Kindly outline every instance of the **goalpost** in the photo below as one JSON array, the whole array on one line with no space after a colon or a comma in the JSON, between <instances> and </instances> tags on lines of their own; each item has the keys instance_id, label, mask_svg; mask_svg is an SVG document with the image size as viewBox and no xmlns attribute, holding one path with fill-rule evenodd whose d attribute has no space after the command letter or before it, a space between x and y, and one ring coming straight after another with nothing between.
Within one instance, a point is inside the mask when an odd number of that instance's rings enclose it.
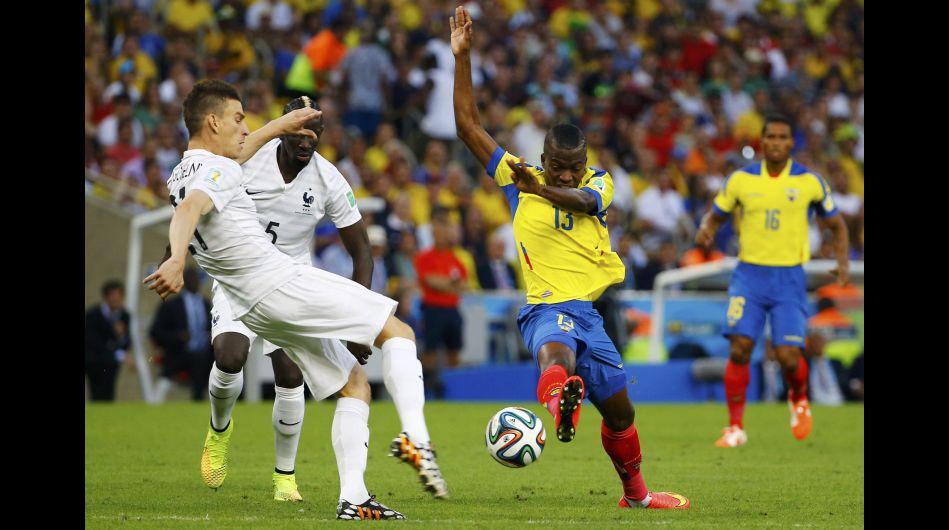
<instances>
[{"instance_id":1,"label":"goalpost","mask_svg":"<svg viewBox=\"0 0 949 530\"><path fill-rule=\"evenodd\" d=\"M145 350L139 315L139 302L144 276L142 272L142 234L144 229L155 224L169 222L174 212L173 208L169 206L135 215L132 219L130 224L126 271L126 305L129 309L130 317L130 335L143 394L146 403L156 403L157 401L151 376L148 366L148 360Z\"/></svg>"},{"instance_id":2,"label":"goalpost","mask_svg":"<svg viewBox=\"0 0 949 530\"><path fill-rule=\"evenodd\" d=\"M662 272L656 276L652 298L651 320L652 324L648 354L650 363L660 363L662 346L664 338L665 319L665 305L667 288L673 285L702 278L714 276L734 270L738 263L737 258L731 257L718 261L689 267L670 270ZM833 260L814 260L804 264L804 270L806 275L826 274L837 266L837 262ZM851 279L864 277L864 261L850 261L850 268L849 272Z\"/></svg>"}]
</instances>

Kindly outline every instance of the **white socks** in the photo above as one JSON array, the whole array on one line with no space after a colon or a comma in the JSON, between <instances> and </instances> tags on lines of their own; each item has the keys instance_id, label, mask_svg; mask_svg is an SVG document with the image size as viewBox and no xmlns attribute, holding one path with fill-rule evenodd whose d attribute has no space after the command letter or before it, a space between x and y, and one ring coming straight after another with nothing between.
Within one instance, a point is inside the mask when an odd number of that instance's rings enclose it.
<instances>
[{"instance_id":1,"label":"white socks","mask_svg":"<svg viewBox=\"0 0 949 530\"><path fill-rule=\"evenodd\" d=\"M304 385L294 388L285 388L274 385L275 397L272 415L272 419L275 435L275 450L276 456L275 469L288 474L294 472L295 459L297 452L305 409Z\"/></svg>"},{"instance_id":2,"label":"white socks","mask_svg":"<svg viewBox=\"0 0 949 530\"><path fill-rule=\"evenodd\" d=\"M369 405L359 399L343 397L338 399L332 426L332 442L337 462L340 479L340 500L344 499L353 504L362 504L370 498L364 482L364 473L367 465L369 430L368 425Z\"/></svg>"},{"instance_id":3,"label":"white socks","mask_svg":"<svg viewBox=\"0 0 949 530\"><path fill-rule=\"evenodd\" d=\"M222 431L228 426L234 405L243 387L243 370L235 374L229 374L218 369L216 363L213 364L209 379L209 391L211 406L211 424L215 430Z\"/></svg>"},{"instance_id":4,"label":"white socks","mask_svg":"<svg viewBox=\"0 0 949 530\"><path fill-rule=\"evenodd\" d=\"M383 374L385 386L395 405L402 424L402 430L407 433L413 442L427 444L430 440L423 412L425 400L422 366L417 357L416 344L409 339L396 337L388 340L382 345Z\"/></svg>"}]
</instances>

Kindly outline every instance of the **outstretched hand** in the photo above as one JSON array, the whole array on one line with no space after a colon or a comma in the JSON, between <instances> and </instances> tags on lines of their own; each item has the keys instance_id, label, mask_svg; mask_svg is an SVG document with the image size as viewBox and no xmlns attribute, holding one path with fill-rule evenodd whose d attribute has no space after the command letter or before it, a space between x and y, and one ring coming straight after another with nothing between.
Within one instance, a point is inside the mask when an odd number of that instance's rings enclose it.
<instances>
[{"instance_id":1,"label":"outstretched hand","mask_svg":"<svg viewBox=\"0 0 949 530\"><path fill-rule=\"evenodd\" d=\"M457 6L455 12L455 17L449 17L449 24L451 31L450 39L452 52L456 55L469 52L473 33L473 24L470 15L464 6Z\"/></svg>"},{"instance_id":2,"label":"outstretched hand","mask_svg":"<svg viewBox=\"0 0 949 530\"><path fill-rule=\"evenodd\" d=\"M314 139L318 139L318 135L313 131L304 127L309 122L317 119L322 116L322 111L314 109L310 107L306 107L289 112L273 121L277 124L280 136L287 135L304 135Z\"/></svg>"},{"instance_id":3,"label":"outstretched hand","mask_svg":"<svg viewBox=\"0 0 949 530\"><path fill-rule=\"evenodd\" d=\"M147 289L154 290L164 301L173 294L179 293L183 286L183 273L184 263L178 260L172 259L166 259L154 273L143 280L143 284L149 284Z\"/></svg>"},{"instance_id":4,"label":"outstretched hand","mask_svg":"<svg viewBox=\"0 0 949 530\"><path fill-rule=\"evenodd\" d=\"M511 178L518 190L525 193L535 194L539 194L541 186L534 174L527 169L523 158L519 158L519 163L515 163L508 159L506 162L512 171Z\"/></svg>"}]
</instances>

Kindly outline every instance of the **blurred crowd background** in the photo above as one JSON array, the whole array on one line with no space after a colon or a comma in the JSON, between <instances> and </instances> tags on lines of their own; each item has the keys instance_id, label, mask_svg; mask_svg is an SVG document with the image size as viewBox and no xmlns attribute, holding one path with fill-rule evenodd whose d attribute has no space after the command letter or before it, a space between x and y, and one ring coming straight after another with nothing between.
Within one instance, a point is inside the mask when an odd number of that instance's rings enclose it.
<instances>
[{"instance_id":1,"label":"blurred crowd background","mask_svg":"<svg viewBox=\"0 0 949 530\"><path fill-rule=\"evenodd\" d=\"M737 237L730 225L720 232L714 253L701 252L690 244L698 223L727 174L757 158L764 114L785 113L795 122L795 159L825 176L850 229L852 258L863 259L864 133L864 2L853 0L662 0L602 1L570 0L486 0L466 3L474 18L473 77L484 126L503 147L538 164L545 130L554 123L570 121L587 132L590 165L608 170L615 181L615 198L607 220L613 245L629 268L624 288L649 289L657 272L736 254ZM86 193L117 201L136 211L166 205L165 180L188 144L180 104L196 80L215 76L238 86L252 131L280 114L288 99L304 94L317 98L327 125L318 150L350 181L370 226L379 266L377 289L394 297L418 287L413 256L433 246L432 209L448 209L451 243L469 272L470 288L517 289L518 273L511 284L491 273L490 262L517 262L508 209L503 195L456 137L452 104L453 64L447 21L457 2L440 0L130 0L106 2L86 0L85 87ZM345 276L352 269L334 228L319 228L313 262ZM814 258L832 257L829 236L814 222L811 239Z\"/></svg>"}]
</instances>

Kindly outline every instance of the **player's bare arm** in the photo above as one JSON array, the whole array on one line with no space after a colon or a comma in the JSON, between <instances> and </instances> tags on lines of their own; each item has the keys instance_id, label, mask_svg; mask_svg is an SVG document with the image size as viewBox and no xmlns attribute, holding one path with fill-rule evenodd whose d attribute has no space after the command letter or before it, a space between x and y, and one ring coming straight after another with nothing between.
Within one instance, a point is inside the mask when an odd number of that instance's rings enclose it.
<instances>
[{"instance_id":1,"label":"player's bare arm","mask_svg":"<svg viewBox=\"0 0 949 530\"><path fill-rule=\"evenodd\" d=\"M593 195L577 188L569 188L540 184L535 175L526 168L524 160L520 158L518 164L510 160L505 161L512 170L511 178L520 192L534 194L542 197L564 209L589 215L595 215L597 211L597 201Z\"/></svg>"},{"instance_id":2,"label":"player's bare arm","mask_svg":"<svg viewBox=\"0 0 949 530\"><path fill-rule=\"evenodd\" d=\"M304 127L307 122L318 118L322 115L321 111L309 107L295 110L269 122L246 137L240 156L236 160L239 164L243 164L253 156L264 144L277 137L290 134L302 135L317 139L318 137L316 133Z\"/></svg>"},{"instance_id":3,"label":"player's bare arm","mask_svg":"<svg viewBox=\"0 0 949 530\"><path fill-rule=\"evenodd\" d=\"M368 288L371 287L372 276L374 265L367 230L364 222L361 218L359 221L349 226L339 229L339 233L344 246L351 257L353 261L353 273L352 280Z\"/></svg>"},{"instance_id":4,"label":"player's bare arm","mask_svg":"<svg viewBox=\"0 0 949 530\"><path fill-rule=\"evenodd\" d=\"M340 236L345 247L353 261L353 275L352 280L370 289L374 265L367 231L364 221L361 219L352 225L339 229ZM366 364L372 352L368 346L363 345L348 341L347 347L360 364Z\"/></svg>"},{"instance_id":5,"label":"player's bare arm","mask_svg":"<svg viewBox=\"0 0 949 530\"><path fill-rule=\"evenodd\" d=\"M837 267L829 272L835 275L839 284L842 286L849 284L849 233L846 224L841 215L835 215L824 220L824 224L832 230L834 238L834 245L837 263Z\"/></svg>"},{"instance_id":6,"label":"player's bare arm","mask_svg":"<svg viewBox=\"0 0 949 530\"><path fill-rule=\"evenodd\" d=\"M451 31L451 48L455 58L454 106L457 134L482 165L486 168L498 144L481 125L479 112L474 98L471 73L470 48L473 32L473 22L468 12L462 5L455 10L456 16L448 18Z\"/></svg>"},{"instance_id":7,"label":"player's bare arm","mask_svg":"<svg viewBox=\"0 0 949 530\"><path fill-rule=\"evenodd\" d=\"M214 206L209 196L201 190L192 190L184 200L176 206L169 228L169 237L171 253L170 257L161 264L156 272L144 279L143 283L148 284L148 288L155 291L163 300L167 299L170 295L179 293L183 285L183 275L188 245L195 231L199 218L212 210Z\"/></svg>"},{"instance_id":8,"label":"player's bare arm","mask_svg":"<svg viewBox=\"0 0 949 530\"><path fill-rule=\"evenodd\" d=\"M702 219L700 226L695 236L695 243L700 246L707 249L711 248L714 242L714 237L721 225L725 222L726 218L713 210L709 210Z\"/></svg>"}]
</instances>

